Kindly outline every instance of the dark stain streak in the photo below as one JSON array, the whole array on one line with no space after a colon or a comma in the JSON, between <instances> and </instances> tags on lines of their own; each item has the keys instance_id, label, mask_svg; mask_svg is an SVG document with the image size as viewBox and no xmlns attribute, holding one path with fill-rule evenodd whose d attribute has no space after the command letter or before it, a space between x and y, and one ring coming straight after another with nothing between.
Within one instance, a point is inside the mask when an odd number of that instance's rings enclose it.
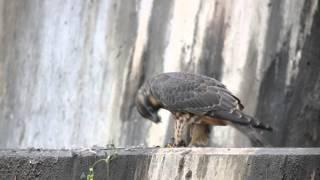
<instances>
[{"instance_id":1,"label":"dark stain streak","mask_svg":"<svg viewBox=\"0 0 320 180\"><path fill-rule=\"evenodd\" d=\"M273 144L277 146L283 146L285 140L281 134L285 134L286 129L287 131L287 126L284 121L280 121L287 118L287 105L289 101L288 97L289 91L286 87L286 77L288 73L287 68L289 60L289 48L287 43L283 43L282 49L275 56L265 75L265 78L262 80L258 99L259 103L257 109L257 117L265 122L271 124L276 130L268 137L272 139ZM287 36L286 36L289 41L290 31ZM265 117L270 117L266 120Z\"/></svg>"},{"instance_id":2,"label":"dark stain streak","mask_svg":"<svg viewBox=\"0 0 320 180\"><path fill-rule=\"evenodd\" d=\"M291 35L289 31L281 48L277 53L272 45L278 39L278 36L274 37L276 32L280 32L282 25L282 21L278 22L281 17L279 9L271 14L269 26L271 30L268 30L266 44L266 55L271 54L275 54L270 57L266 56L264 60L267 62L272 61L261 84L259 95L257 111L258 118L268 117L268 121L272 121L272 125L276 127L276 131L269 138L273 141L273 145L278 146L297 146L301 147L316 146L320 145L320 138L316 138L320 130L314 130L314 127L319 127L320 122L316 120L320 110L320 98L319 94L320 90L320 63L319 59L320 55L319 47L320 37L319 33L320 29L320 16L318 11L313 18L313 23L310 35L305 35L305 21L311 16L310 11L311 7L310 2L305 2L302 12L300 25L301 30L298 39L302 39L306 36L305 44L300 40L297 45L297 50L302 52L301 60L295 66L299 71L296 77L292 77L290 86L286 86L288 59L289 44ZM281 7L281 5L274 5L271 9ZM273 2L277 3L278 1Z\"/></svg>"},{"instance_id":3,"label":"dark stain streak","mask_svg":"<svg viewBox=\"0 0 320 180\"><path fill-rule=\"evenodd\" d=\"M120 119L124 122L121 130L127 132L126 136L121 137L120 141L125 144L130 145L134 145L141 142L142 137L144 133L141 133L141 129L145 129L147 128L142 128L144 123L140 120L141 126L137 125L133 126L128 119L137 119L138 115L134 109L134 103L135 95L140 84L144 77L144 71L138 71L142 73L137 75L137 77L133 77L132 71L134 51L135 51L135 43L137 36L137 31L139 22L138 15L136 9L138 2L130 1L130 3L122 3L125 1L115 4L115 8L116 12L113 12L115 17L109 22L115 22L111 27L110 37L113 38L108 40L113 43L114 41L116 46L119 51L115 56L118 62L116 67L121 77L126 72L124 66L124 65L128 66L128 70L124 78L119 77L119 85L124 84L124 92L123 96L120 100ZM126 83L120 82L122 81L126 81ZM137 129L139 126L139 134ZM132 140L131 137L136 137ZM140 67L141 69L144 67ZM115 23L120 22L122 23Z\"/></svg>"},{"instance_id":4,"label":"dark stain streak","mask_svg":"<svg viewBox=\"0 0 320 180\"><path fill-rule=\"evenodd\" d=\"M171 16L173 6L171 1L166 2L160 1L154 1L151 13L150 22L148 28L147 40L145 48L143 51L140 67L138 79L131 79L129 83L128 87L130 87L125 94L124 98L125 100L121 108L122 120L128 123L123 129L128 133L125 137L124 144L131 145L136 145L141 142L141 138L146 143L145 133L147 133L149 128L152 124L147 124L145 120L139 115L135 109L134 102L135 97L137 93L139 87L141 86L145 79L150 77L162 71L163 59L162 55L164 52L166 45L166 31L168 24L168 22ZM129 121L133 119L139 119L139 121ZM131 77L127 77L128 80Z\"/></svg>"},{"instance_id":5,"label":"dark stain streak","mask_svg":"<svg viewBox=\"0 0 320 180\"><path fill-rule=\"evenodd\" d=\"M186 53L186 49L184 45L181 49L181 53L179 58L180 66L182 70L182 72L188 72L188 68L192 67L191 66L191 63L190 66L186 66L185 68L184 64Z\"/></svg>"},{"instance_id":6,"label":"dark stain streak","mask_svg":"<svg viewBox=\"0 0 320 180\"><path fill-rule=\"evenodd\" d=\"M312 10L311 5L312 5L311 1L305 1L304 4L304 6L303 6L300 18L300 33L305 33L303 32L305 29L306 24L307 20L307 17L310 17L311 15L311 8Z\"/></svg>"},{"instance_id":7,"label":"dark stain streak","mask_svg":"<svg viewBox=\"0 0 320 180\"><path fill-rule=\"evenodd\" d=\"M258 56L256 40L255 37L251 37L247 54L247 58L246 63L244 67L243 74L244 74L242 80L241 87L240 87L242 94L243 97L250 97L254 90L253 88L256 82L256 78L255 74L257 70L258 61L257 60ZM243 100L243 104L247 104L249 105L253 103L249 101L251 100L251 98L249 98Z\"/></svg>"},{"instance_id":8,"label":"dark stain streak","mask_svg":"<svg viewBox=\"0 0 320 180\"><path fill-rule=\"evenodd\" d=\"M279 40L281 29L283 25L283 18L281 13L282 1L273 0L270 9L270 16L268 24L268 29L266 35L265 47L265 51L262 63L264 67L268 67L268 69L264 76L264 77L260 84L260 88L258 98L258 104L256 110L256 117L262 120L267 123L271 124L271 120L273 126L281 129L284 125L281 120L285 114L286 110L285 105L285 82L286 72L288 60L288 47L283 45L281 49L278 53L275 45ZM268 138L272 139L271 144L278 146L281 144L280 131L274 131L273 136ZM290 34L287 35L287 41L290 37ZM265 119L266 116L269 119Z\"/></svg>"},{"instance_id":9,"label":"dark stain streak","mask_svg":"<svg viewBox=\"0 0 320 180\"><path fill-rule=\"evenodd\" d=\"M196 175L198 179L202 179L206 177L207 170L208 166L209 160L208 156L203 156L205 155L201 156L200 155L199 160L197 166Z\"/></svg>"},{"instance_id":10,"label":"dark stain streak","mask_svg":"<svg viewBox=\"0 0 320 180\"><path fill-rule=\"evenodd\" d=\"M226 23L225 22L225 9L224 9L221 4L220 6L215 6L214 15L213 13L211 19L206 29L206 33L205 33L201 56L199 60L199 64L197 70L198 73L210 76L215 78L219 80L221 80L222 71L223 67L223 59L222 54L224 46L224 44L225 32L228 27Z\"/></svg>"},{"instance_id":11,"label":"dark stain streak","mask_svg":"<svg viewBox=\"0 0 320 180\"><path fill-rule=\"evenodd\" d=\"M130 119L131 117L129 116L133 114L134 107L134 100L137 93L138 87L137 85L141 84L141 82L134 79L130 76L133 76L131 72L132 72L133 66L132 68L133 61L133 57L134 53L132 53L131 53L130 57L129 66L130 70L127 75L126 78L126 79L128 82L125 88L124 96L125 102L124 100L121 106L121 112L120 116L121 120L126 121ZM120 52L119 50L117 57L119 56ZM132 51L134 52L134 50ZM141 79L140 77L139 79ZM135 47L134 48L135 50Z\"/></svg>"},{"instance_id":12,"label":"dark stain streak","mask_svg":"<svg viewBox=\"0 0 320 180\"><path fill-rule=\"evenodd\" d=\"M302 48L302 54L301 59L298 65L299 69L299 72L292 85L292 98L290 99L288 111L288 131L284 135L286 140L285 142L286 146L302 146L307 147L320 145L319 129L313 129L320 126L320 121L317 121L320 110L320 98L319 94L320 90L320 53L319 49L320 45L320 12L317 10L313 18L313 23L311 31L308 35L301 33L301 36L306 36L305 43ZM302 12L310 16L310 12L307 9L312 7L306 1ZM301 17L307 19L303 14Z\"/></svg>"},{"instance_id":13,"label":"dark stain streak","mask_svg":"<svg viewBox=\"0 0 320 180\"><path fill-rule=\"evenodd\" d=\"M135 85L128 77L131 74L126 74L126 78L122 78L124 73L126 72L122 66L129 64L129 68L131 68L133 54L131 50L133 48L134 50L134 43L137 36L137 30L138 20L137 13L135 10L136 6L135 2L131 2L125 4L120 1L113 4L115 12L110 12L110 16L112 14L108 20L110 23L108 32L107 32L110 37L107 42L106 46L108 47L110 46L117 50L117 54L109 57L112 58L116 58L117 63L116 64L115 70L118 76L118 83L114 86L121 86L122 84L126 85L123 88L125 91L122 99L119 99L120 103L120 119L125 122L129 115L128 114L129 110L133 103L132 98L130 91ZM123 83L122 81L127 81L127 83ZM105 71L104 76L108 73ZM122 23L116 23L120 21Z\"/></svg>"},{"instance_id":14,"label":"dark stain streak","mask_svg":"<svg viewBox=\"0 0 320 180\"><path fill-rule=\"evenodd\" d=\"M186 180L189 179L193 178L192 177L192 171L190 170L186 173L185 178Z\"/></svg>"},{"instance_id":15,"label":"dark stain streak","mask_svg":"<svg viewBox=\"0 0 320 180\"><path fill-rule=\"evenodd\" d=\"M167 39L166 34L170 19L172 17L172 13L174 4L172 1L154 1L151 13L150 21L148 28L148 36L147 34L148 39L144 56L144 62L148 68L145 69L145 73L149 76L159 73L163 71L163 55L167 45Z\"/></svg>"},{"instance_id":16,"label":"dark stain streak","mask_svg":"<svg viewBox=\"0 0 320 180\"><path fill-rule=\"evenodd\" d=\"M177 177L176 175L175 180L179 180L182 179L182 175L184 174L182 174L184 167L185 162L185 158L183 155L179 161L178 168Z\"/></svg>"},{"instance_id":17,"label":"dark stain streak","mask_svg":"<svg viewBox=\"0 0 320 180\"><path fill-rule=\"evenodd\" d=\"M137 158L137 162L138 160L136 167L134 175L134 179L147 179L148 177L148 171L150 166L151 158L153 156L148 156L144 159L145 158ZM130 178L132 178L131 176Z\"/></svg>"},{"instance_id":18,"label":"dark stain streak","mask_svg":"<svg viewBox=\"0 0 320 180\"><path fill-rule=\"evenodd\" d=\"M182 173L183 167L184 169L185 157L182 157L179 161L178 174Z\"/></svg>"}]
</instances>

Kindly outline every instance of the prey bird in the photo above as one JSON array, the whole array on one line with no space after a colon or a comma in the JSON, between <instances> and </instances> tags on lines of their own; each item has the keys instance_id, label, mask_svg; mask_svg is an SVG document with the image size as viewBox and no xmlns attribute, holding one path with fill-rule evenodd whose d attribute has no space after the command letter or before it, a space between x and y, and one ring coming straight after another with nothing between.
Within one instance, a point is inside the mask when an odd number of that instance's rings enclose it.
<instances>
[{"instance_id":1,"label":"prey bird","mask_svg":"<svg viewBox=\"0 0 320 180\"><path fill-rule=\"evenodd\" d=\"M231 125L247 135L254 145L259 146L267 146L268 144L263 138L255 129L272 131L271 127L246 114L242 111L244 107L241 103L239 99L228 90L225 85L213 78L202 75L179 72L172 72L170 73L162 73L146 81L138 91L135 102L138 111L140 115L156 123L160 122L160 118L158 114L159 109L163 108L171 112L175 119L174 146L206 146L208 142L210 130L210 125L219 126Z\"/></svg>"}]
</instances>

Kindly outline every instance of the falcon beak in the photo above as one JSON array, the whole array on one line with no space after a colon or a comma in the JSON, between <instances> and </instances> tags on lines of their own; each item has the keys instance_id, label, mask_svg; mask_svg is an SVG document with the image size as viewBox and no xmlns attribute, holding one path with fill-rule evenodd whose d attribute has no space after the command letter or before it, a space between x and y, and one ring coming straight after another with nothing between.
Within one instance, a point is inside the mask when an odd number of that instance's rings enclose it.
<instances>
[{"instance_id":1,"label":"falcon beak","mask_svg":"<svg viewBox=\"0 0 320 180\"><path fill-rule=\"evenodd\" d=\"M159 117L160 116L155 113L154 114L153 112L152 117L150 120L156 123L157 123L161 122L161 118Z\"/></svg>"}]
</instances>

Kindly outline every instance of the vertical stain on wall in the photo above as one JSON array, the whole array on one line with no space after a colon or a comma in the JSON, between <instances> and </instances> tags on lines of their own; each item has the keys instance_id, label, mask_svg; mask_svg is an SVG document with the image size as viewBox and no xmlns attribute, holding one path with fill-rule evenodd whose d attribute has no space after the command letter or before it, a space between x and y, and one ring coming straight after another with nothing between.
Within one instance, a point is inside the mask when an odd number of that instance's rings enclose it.
<instances>
[{"instance_id":1,"label":"vertical stain on wall","mask_svg":"<svg viewBox=\"0 0 320 180\"><path fill-rule=\"evenodd\" d=\"M288 44L282 44L280 50L277 49L278 44L281 37L281 30L283 23L281 12L281 8L283 8L282 1L271 1L269 6L270 10L270 14L264 48L265 54L262 63L263 63L262 67L267 67L267 70L264 74L262 81L261 81L256 110L256 114L257 118L264 122L268 123L270 122L272 127L275 127L275 133L279 133L278 127L280 126L280 121L285 115L286 110L284 105L285 101L285 94L284 90L285 86L285 82L284 78L286 77L286 67L288 60ZM275 138L278 136L274 136L274 141L281 141L280 138ZM286 43L288 43L290 36L286 36ZM281 142L274 142L273 145L279 145Z\"/></svg>"},{"instance_id":2,"label":"vertical stain on wall","mask_svg":"<svg viewBox=\"0 0 320 180\"><path fill-rule=\"evenodd\" d=\"M315 14L311 34L307 36L307 26L305 25L309 18L312 18L312 7L309 2L305 2L301 13L300 22L303 22L300 27L296 49L297 58L300 58L298 54L302 53L301 59L298 64L295 64L293 70L298 69L296 76L291 76L292 72L288 71L288 63L293 57L289 53L291 46L292 35L290 29L284 37L279 37L282 41L279 50L271 50L277 54L272 55L271 64L268 68L261 83L257 109L256 113L259 118L275 127L274 130L268 137L275 146L313 146L319 144L318 132L312 128L318 125L319 113L319 104L311 103L319 100L318 95L313 94L318 87L319 67L318 58L320 57L319 53L315 53L314 47L318 47L319 36L315 32L319 31L319 13ZM271 45L266 45L269 49L266 50L266 58L267 58ZM290 84L286 83L286 79L291 77ZM272 43L267 35L267 42ZM312 61L313 68L309 67ZM306 35L306 42L303 46ZM267 59L263 60L267 63ZM309 8L309 11L304 10ZM269 26L274 28L271 24Z\"/></svg>"},{"instance_id":3,"label":"vertical stain on wall","mask_svg":"<svg viewBox=\"0 0 320 180\"><path fill-rule=\"evenodd\" d=\"M110 38L107 39L109 43L107 47L109 61L117 62L112 64L112 70L115 74L112 75L115 81L114 86L114 90L112 96L112 100L111 111L108 112L114 115L109 117L116 119L111 121L111 125L109 127L109 131L111 131L113 136L112 141L117 144L121 143L122 134L120 132L124 125L122 121L124 116L126 115L122 115L123 111L121 107L127 107L122 104L130 103L125 95L126 88L131 87L127 82L127 78L130 71L129 67L131 63L134 50L134 46L138 31L138 13L139 1L129 1L124 0L120 1L113 1L113 12L109 12L111 16L111 20L108 22L112 22L110 29ZM124 109L127 111L129 109Z\"/></svg>"},{"instance_id":4,"label":"vertical stain on wall","mask_svg":"<svg viewBox=\"0 0 320 180\"><path fill-rule=\"evenodd\" d=\"M240 88L242 92L242 96L247 98L242 102L245 106L245 111L248 112L252 112L253 107L255 106L254 101L255 97L254 96L257 89L253 88L258 84L257 80L258 80L256 76L258 60L258 54L257 45L255 37L252 37L249 42L249 45L247 55L247 59L244 67L243 68L243 74L241 86Z\"/></svg>"},{"instance_id":5,"label":"vertical stain on wall","mask_svg":"<svg viewBox=\"0 0 320 180\"><path fill-rule=\"evenodd\" d=\"M153 76L163 71L163 65L164 59L163 55L167 44L167 35L169 26L168 22L172 15L173 1L153 1L151 16L148 24L147 39L146 45L144 48L142 58L140 62L142 63L138 79L134 79L128 82L128 87L124 96L125 101L121 107L122 120L125 121L123 129L128 135L123 137L122 141L124 144L131 145L139 143L147 144L146 139L146 134L148 134L150 122L142 118L137 112L134 105L134 100L137 91L144 81ZM145 139L145 141L141 143L141 139Z\"/></svg>"},{"instance_id":6,"label":"vertical stain on wall","mask_svg":"<svg viewBox=\"0 0 320 180\"><path fill-rule=\"evenodd\" d=\"M220 2L221 1L216 1L212 15L211 15L205 31L205 35L203 39L203 43L201 56L199 60L197 68L197 72L214 78L218 80L221 80L222 71L223 67L223 59L222 54L224 46L225 33L227 26L225 16L225 10L224 3Z\"/></svg>"},{"instance_id":7,"label":"vertical stain on wall","mask_svg":"<svg viewBox=\"0 0 320 180\"><path fill-rule=\"evenodd\" d=\"M172 7L172 1L165 2L153 1L152 12L149 22L148 30L146 35L147 39L147 43L144 49L141 62L140 79L135 79L129 82L127 82L129 86L135 84L132 88L126 88L126 93L123 97L129 101L123 104L122 105L122 114L126 114L126 116L121 116L122 120L126 121L131 119L129 115L133 113L132 111L134 104L134 98L136 93L132 93L128 94L130 92L136 92L137 88L142 85L143 81L154 75L163 71L163 55L166 45L166 35L168 28L168 22L171 15ZM128 75L132 74L129 71ZM131 77L127 77L128 80ZM132 58L130 62L132 63Z\"/></svg>"},{"instance_id":8,"label":"vertical stain on wall","mask_svg":"<svg viewBox=\"0 0 320 180\"><path fill-rule=\"evenodd\" d=\"M169 26L169 22L172 17L172 12L174 5L174 1L153 1L153 6L150 20L148 30L148 40L144 54L143 58L144 58L145 69L145 73L147 77L159 73L163 71L164 53L168 43L168 37L167 37L170 25Z\"/></svg>"},{"instance_id":9,"label":"vertical stain on wall","mask_svg":"<svg viewBox=\"0 0 320 180\"><path fill-rule=\"evenodd\" d=\"M320 134L318 130L320 125L320 94L319 96L320 88L320 53L319 49L320 43L320 37L319 33L320 29L320 10L319 6L317 11L314 16L314 21L310 32L302 49L302 54L300 63L298 64L299 68L299 72L295 81L293 84L292 91L290 95L290 100L288 104L287 118L285 122L287 122L287 133L283 134L285 141L283 142L284 146L320 146ZM304 11L304 13L309 13L308 11Z\"/></svg>"},{"instance_id":10,"label":"vertical stain on wall","mask_svg":"<svg viewBox=\"0 0 320 180\"><path fill-rule=\"evenodd\" d=\"M259 94L257 110L257 117L262 121L271 125L275 129L272 133L272 145L281 146L283 139L280 138L284 130L285 132L287 128L286 122L280 121L286 118L287 112L287 104L288 102L286 89L285 84L285 80L287 75L288 55L288 45L285 41L280 51L273 58L272 62L267 71L264 78L261 83ZM288 34L287 38L291 37Z\"/></svg>"},{"instance_id":11,"label":"vertical stain on wall","mask_svg":"<svg viewBox=\"0 0 320 180\"><path fill-rule=\"evenodd\" d=\"M196 174L195 174L198 180L199 179L204 179L206 176L208 169L209 158L206 156L201 156L200 158L199 156L198 166L197 164Z\"/></svg>"}]
</instances>

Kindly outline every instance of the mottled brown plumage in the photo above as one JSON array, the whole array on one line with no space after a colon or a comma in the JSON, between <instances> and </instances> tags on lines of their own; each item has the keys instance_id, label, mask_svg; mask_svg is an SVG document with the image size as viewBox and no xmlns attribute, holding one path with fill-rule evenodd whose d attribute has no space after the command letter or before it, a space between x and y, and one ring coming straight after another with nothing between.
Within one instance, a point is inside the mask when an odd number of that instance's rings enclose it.
<instances>
[{"instance_id":1,"label":"mottled brown plumage","mask_svg":"<svg viewBox=\"0 0 320 180\"><path fill-rule=\"evenodd\" d=\"M138 92L136 100L136 105L139 112L142 116L156 122L156 123L161 121L157 113L160 108L166 109L172 113L176 119L175 134L175 145L182 146L187 144L186 132L190 131L192 135L191 145L206 145L208 141L209 133L208 125L238 125L245 126L267 130L271 130L271 127L263 124L250 116L246 115L241 111L244 107L238 98L231 93L222 83L212 78L206 76L194 74L178 72L160 74L152 78L145 82Z\"/></svg>"}]
</instances>

